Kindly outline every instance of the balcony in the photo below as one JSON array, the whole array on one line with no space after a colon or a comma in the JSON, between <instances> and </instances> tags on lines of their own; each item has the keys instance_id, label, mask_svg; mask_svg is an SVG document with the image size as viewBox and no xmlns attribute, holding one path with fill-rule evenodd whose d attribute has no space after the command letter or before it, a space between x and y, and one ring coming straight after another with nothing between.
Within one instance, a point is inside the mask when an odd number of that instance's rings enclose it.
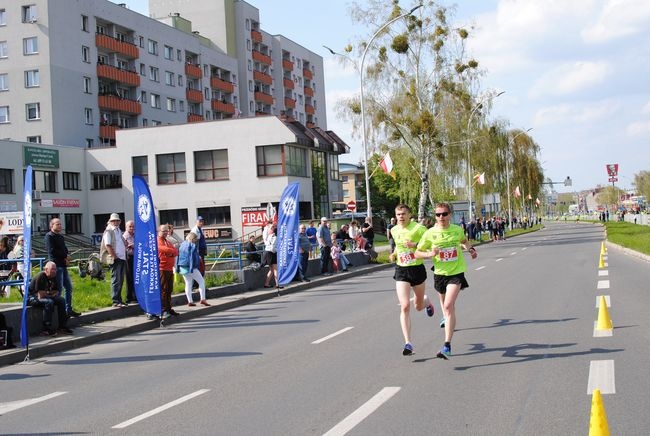
<instances>
[{"instance_id":1,"label":"balcony","mask_svg":"<svg viewBox=\"0 0 650 436\"><path fill-rule=\"evenodd\" d=\"M294 89L295 87L295 86L294 82L290 79L284 78L283 80L283 84L285 88L290 89Z\"/></svg>"},{"instance_id":2,"label":"balcony","mask_svg":"<svg viewBox=\"0 0 650 436\"><path fill-rule=\"evenodd\" d=\"M116 132L119 128L118 126L108 125L100 125L99 136L99 137L103 138L112 139L114 140L116 137Z\"/></svg>"},{"instance_id":3,"label":"balcony","mask_svg":"<svg viewBox=\"0 0 650 436\"><path fill-rule=\"evenodd\" d=\"M185 73L188 77L195 78L202 78L202 71L200 67L200 66L189 63L186 63L185 68Z\"/></svg>"},{"instance_id":4,"label":"balcony","mask_svg":"<svg viewBox=\"0 0 650 436\"><path fill-rule=\"evenodd\" d=\"M305 113L310 114L315 114L315 110L313 106L309 104L305 104Z\"/></svg>"},{"instance_id":5,"label":"balcony","mask_svg":"<svg viewBox=\"0 0 650 436\"><path fill-rule=\"evenodd\" d=\"M272 105L273 103L273 96L262 92L256 91L254 94L254 99L265 104Z\"/></svg>"},{"instance_id":6,"label":"balcony","mask_svg":"<svg viewBox=\"0 0 650 436\"><path fill-rule=\"evenodd\" d=\"M188 113L187 118L187 122L189 123L200 122L204 121L204 120L203 116L198 114Z\"/></svg>"},{"instance_id":7,"label":"balcony","mask_svg":"<svg viewBox=\"0 0 650 436\"><path fill-rule=\"evenodd\" d=\"M107 111L117 111L128 114L137 115L141 114L141 104L138 102L133 100L121 98L117 96L111 95L99 95L98 100L98 105L100 109Z\"/></svg>"},{"instance_id":8,"label":"balcony","mask_svg":"<svg viewBox=\"0 0 650 436\"><path fill-rule=\"evenodd\" d=\"M233 104L216 100L212 100L211 103L212 110L228 114L234 114L235 112L235 108Z\"/></svg>"},{"instance_id":9,"label":"balcony","mask_svg":"<svg viewBox=\"0 0 650 436\"><path fill-rule=\"evenodd\" d=\"M186 91L186 97L189 102L194 103L202 103L203 101L203 95L201 91L193 89L187 88Z\"/></svg>"},{"instance_id":10,"label":"balcony","mask_svg":"<svg viewBox=\"0 0 650 436\"><path fill-rule=\"evenodd\" d=\"M288 71L292 71L294 67L294 63L288 60L283 59L282 62L282 64L283 70Z\"/></svg>"},{"instance_id":11,"label":"balcony","mask_svg":"<svg viewBox=\"0 0 650 436\"><path fill-rule=\"evenodd\" d=\"M115 67L111 65L103 64L97 64L97 73L98 77L107 79L129 85L130 86L140 86L140 76L136 72L125 70Z\"/></svg>"},{"instance_id":12,"label":"balcony","mask_svg":"<svg viewBox=\"0 0 650 436\"><path fill-rule=\"evenodd\" d=\"M296 100L294 99L289 98L285 97L284 100L284 104L286 108L289 108L294 109L296 104Z\"/></svg>"},{"instance_id":13,"label":"balcony","mask_svg":"<svg viewBox=\"0 0 650 436\"><path fill-rule=\"evenodd\" d=\"M306 122L306 127L310 128L314 128L316 127L315 123L311 122Z\"/></svg>"},{"instance_id":14,"label":"balcony","mask_svg":"<svg viewBox=\"0 0 650 436\"><path fill-rule=\"evenodd\" d=\"M254 80L255 80L267 85L272 85L273 81L272 77L269 75L265 73L255 70L253 73Z\"/></svg>"},{"instance_id":15,"label":"balcony","mask_svg":"<svg viewBox=\"0 0 650 436\"><path fill-rule=\"evenodd\" d=\"M234 84L226 81L217 77L211 77L210 80L211 87L214 89L218 89L227 93L233 93L234 91Z\"/></svg>"},{"instance_id":16,"label":"balcony","mask_svg":"<svg viewBox=\"0 0 650 436\"><path fill-rule=\"evenodd\" d=\"M262 33L256 30L251 30L251 38L254 42L261 43L262 43L263 40Z\"/></svg>"},{"instance_id":17,"label":"balcony","mask_svg":"<svg viewBox=\"0 0 650 436\"><path fill-rule=\"evenodd\" d=\"M313 88L305 86L304 89L304 95L309 97L313 97L314 95L314 93Z\"/></svg>"},{"instance_id":18,"label":"balcony","mask_svg":"<svg viewBox=\"0 0 650 436\"><path fill-rule=\"evenodd\" d=\"M313 73L308 69L303 69L303 76L307 79L312 80L313 78Z\"/></svg>"},{"instance_id":19,"label":"balcony","mask_svg":"<svg viewBox=\"0 0 650 436\"><path fill-rule=\"evenodd\" d=\"M139 58L139 48L134 44L122 41L106 35L100 34L96 34L96 46L101 48L111 53L118 53L126 57L131 59L135 59Z\"/></svg>"},{"instance_id":20,"label":"balcony","mask_svg":"<svg viewBox=\"0 0 650 436\"><path fill-rule=\"evenodd\" d=\"M253 60L260 62L267 65L272 65L272 60L270 56L265 55L260 52L256 50L252 50L252 56Z\"/></svg>"}]
</instances>

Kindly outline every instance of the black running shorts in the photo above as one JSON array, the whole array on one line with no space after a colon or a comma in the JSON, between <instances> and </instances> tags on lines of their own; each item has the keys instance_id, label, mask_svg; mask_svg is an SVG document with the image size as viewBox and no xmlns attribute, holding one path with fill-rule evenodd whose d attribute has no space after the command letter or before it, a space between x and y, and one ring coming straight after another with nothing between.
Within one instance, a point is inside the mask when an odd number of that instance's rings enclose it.
<instances>
[{"instance_id":1,"label":"black running shorts","mask_svg":"<svg viewBox=\"0 0 650 436\"><path fill-rule=\"evenodd\" d=\"M453 284L460 285L461 289L469 287L469 285L463 273L454 275L446 276L434 274L434 287L437 292L441 294L446 294L446 289L448 284Z\"/></svg>"},{"instance_id":2,"label":"black running shorts","mask_svg":"<svg viewBox=\"0 0 650 436\"><path fill-rule=\"evenodd\" d=\"M402 266L396 265L395 270L394 277L393 277L395 281L401 281L408 282L412 286L416 286L421 284L425 282L427 277L426 270L423 264L419 265L409 266Z\"/></svg>"}]
</instances>

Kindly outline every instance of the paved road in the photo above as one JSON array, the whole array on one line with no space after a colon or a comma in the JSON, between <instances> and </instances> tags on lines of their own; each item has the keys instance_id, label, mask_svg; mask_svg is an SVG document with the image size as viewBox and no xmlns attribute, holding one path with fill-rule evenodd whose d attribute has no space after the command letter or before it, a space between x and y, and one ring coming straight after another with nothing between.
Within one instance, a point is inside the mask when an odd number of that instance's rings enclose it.
<instances>
[{"instance_id":1,"label":"paved road","mask_svg":"<svg viewBox=\"0 0 650 436\"><path fill-rule=\"evenodd\" d=\"M415 356L402 357L397 304L391 270L351 279L154 330L43 358L37 363L0 368L0 433L23 433L285 435L328 434L381 435L481 435L588 434L591 399L587 387L602 389L611 434L642 435L650 428L648 376L648 322L650 269L647 263L610 249L606 277L598 268L600 245L604 236L600 227L581 224L550 223L546 230L480 247L478 260L469 261L468 279L471 286L458 298L458 328L453 343L454 356L448 362L434 358L443 338L437 313L433 320L418 312L413 321ZM607 295L615 328L610 337L594 337L597 295Z\"/></svg>"}]
</instances>

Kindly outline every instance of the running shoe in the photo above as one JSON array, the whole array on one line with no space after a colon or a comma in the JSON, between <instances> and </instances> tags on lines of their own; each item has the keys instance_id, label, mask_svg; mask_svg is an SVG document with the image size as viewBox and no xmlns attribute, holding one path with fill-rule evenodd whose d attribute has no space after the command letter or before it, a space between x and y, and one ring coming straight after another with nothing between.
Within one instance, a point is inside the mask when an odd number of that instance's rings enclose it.
<instances>
[{"instance_id":1,"label":"running shoe","mask_svg":"<svg viewBox=\"0 0 650 436\"><path fill-rule=\"evenodd\" d=\"M432 317L434 314L434 308L433 304L429 302L429 304L426 308L426 312L429 317Z\"/></svg>"},{"instance_id":2,"label":"running shoe","mask_svg":"<svg viewBox=\"0 0 650 436\"><path fill-rule=\"evenodd\" d=\"M406 343L404 346L402 354L404 355L402 356L408 356L413 354L413 348L411 344L410 343Z\"/></svg>"},{"instance_id":3,"label":"running shoe","mask_svg":"<svg viewBox=\"0 0 650 436\"><path fill-rule=\"evenodd\" d=\"M444 328L445 326L446 318L444 317L443 316L440 322L440 328Z\"/></svg>"},{"instance_id":4,"label":"running shoe","mask_svg":"<svg viewBox=\"0 0 650 436\"><path fill-rule=\"evenodd\" d=\"M443 346L439 352L437 353L437 357L440 358L442 358L446 360L450 358L451 356L451 348L447 346Z\"/></svg>"}]
</instances>

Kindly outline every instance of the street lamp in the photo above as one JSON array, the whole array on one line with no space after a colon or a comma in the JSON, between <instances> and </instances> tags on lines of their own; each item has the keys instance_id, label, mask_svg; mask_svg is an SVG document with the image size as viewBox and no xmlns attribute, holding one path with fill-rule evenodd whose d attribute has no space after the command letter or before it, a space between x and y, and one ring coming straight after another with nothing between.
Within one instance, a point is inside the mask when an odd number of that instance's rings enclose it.
<instances>
[{"instance_id":1,"label":"street lamp","mask_svg":"<svg viewBox=\"0 0 650 436\"><path fill-rule=\"evenodd\" d=\"M410 15L424 5L420 4L409 11L398 16L390 20L380 27L372 36L366 44L365 48L362 54L359 70L360 74L360 106L362 122L362 144L364 152L364 170L366 190L367 213L367 217L372 219L372 213L370 193L370 187L368 165L368 154L366 132L365 110L364 101L363 80L365 57L373 41L383 30L396 21ZM344 56L325 46L323 46L332 53L330 54Z\"/></svg>"},{"instance_id":2,"label":"street lamp","mask_svg":"<svg viewBox=\"0 0 650 436\"><path fill-rule=\"evenodd\" d=\"M510 191L509 164L509 156L513 145L516 138L521 135L530 132L533 128L528 129L520 132L512 138L508 137L508 153L506 157L506 168L507 190L508 212L509 227L512 232L513 227L512 216L511 202Z\"/></svg>"},{"instance_id":3,"label":"street lamp","mask_svg":"<svg viewBox=\"0 0 650 436\"><path fill-rule=\"evenodd\" d=\"M467 133L468 137L467 144L467 182L468 200L469 218L467 224L469 224L472 220L472 194L471 173L470 150L471 141L469 138L469 133L470 125L474 114L481 106L482 108L483 103L491 100L505 93L505 91L501 91L496 94L486 95L471 109L467 125Z\"/></svg>"}]
</instances>

